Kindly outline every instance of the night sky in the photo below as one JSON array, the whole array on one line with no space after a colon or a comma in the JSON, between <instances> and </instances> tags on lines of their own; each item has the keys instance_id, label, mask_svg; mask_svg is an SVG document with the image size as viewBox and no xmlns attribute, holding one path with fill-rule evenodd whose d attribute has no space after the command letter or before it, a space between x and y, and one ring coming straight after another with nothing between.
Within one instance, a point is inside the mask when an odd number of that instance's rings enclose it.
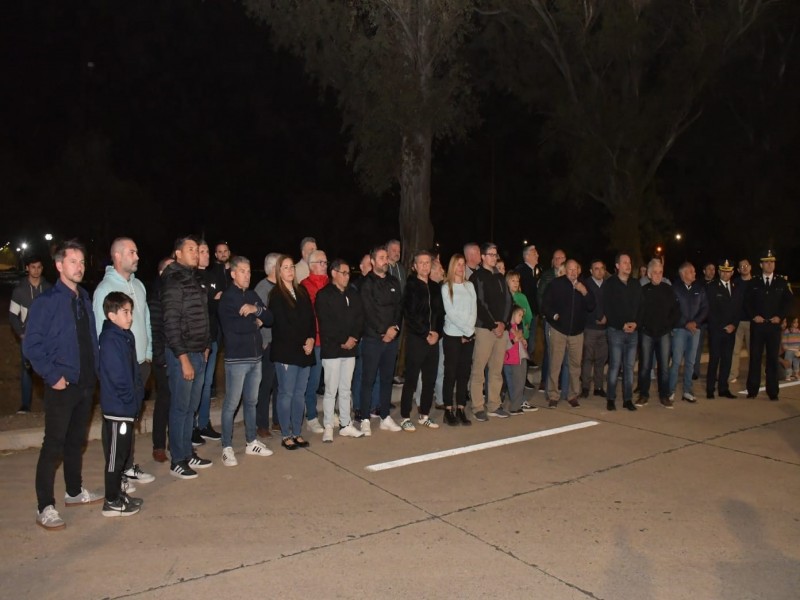
<instances>
[{"instance_id":1,"label":"night sky","mask_svg":"<svg viewBox=\"0 0 800 600\"><path fill-rule=\"evenodd\" d=\"M398 235L398 190L376 197L364 193L345 158L347 143L333 93L320 91L304 73L302 60L271 46L268 29L248 18L240 4L231 0L134 2L32 0L5 9L0 32L3 91L1 95L0 186L4 216L0 224L0 242L40 244L45 232L84 240L101 263L112 238L125 234L137 240L147 274L170 249L174 237L189 232L203 234L210 243L222 239L258 264L269 250L297 254L300 237L312 234L329 254L355 260L372 246ZM794 40L780 82L760 67L772 58L745 54L719 74L702 98L703 116L680 138L660 170L658 189L670 209L670 222L651 243L667 246L668 270L685 257L698 261L751 256L770 244L779 255L778 271L800 277L800 236L796 198L800 197L800 41ZM432 216L437 240L446 258L468 240L495 239L509 263L517 264L524 239L538 245L544 263L557 244L582 261L613 256L607 233L609 215L603 207L588 200L556 201L554 192L559 165L541 154L542 117L515 98L489 86L479 91L481 121L463 142L437 142L433 167ZM790 7L786 13L800 23L800 11Z\"/></svg>"}]
</instances>

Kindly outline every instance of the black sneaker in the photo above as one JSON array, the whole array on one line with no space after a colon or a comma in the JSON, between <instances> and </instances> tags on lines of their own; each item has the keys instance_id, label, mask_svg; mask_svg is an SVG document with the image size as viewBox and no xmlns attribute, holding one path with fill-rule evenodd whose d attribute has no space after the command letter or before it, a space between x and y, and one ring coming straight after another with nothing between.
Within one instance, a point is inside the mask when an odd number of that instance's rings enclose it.
<instances>
[{"instance_id":1,"label":"black sneaker","mask_svg":"<svg viewBox=\"0 0 800 600\"><path fill-rule=\"evenodd\" d=\"M444 412L444 417L443 419L446 424L450 426L456 426L460 423L454 411L448 408Z\"/></svg>"},{"instance_id":2,"label":"black sneaker","mask_svg":"<svg viewBox=\"0 0 800 600\"><path fill-rule=\"evenodd\" d=\"M180 461L182 462L172 464L170 470L170 474L175 477L179 479L193 479L198 477L197 472L190 468L187 461Z\"/></svg>"},{"instance_id":3,"label":"black sneaker","mask_svg":"<svg viewBox=\"0 0 800 600\"><path fill-rule=\"evenodd\" d=\"M525 384L525 388L528 389L536 389L536 385L532 382L530 380L526 379Z\"/></svg>"},{"instance_id":4,"label":"black sneaker","mask_svg":"<svg viewBox=\"0 0 800 600\"><path fill-rule=\"evenodd\" d=\"M473 416L477 421L482 422L488 421L488 417L485 411L481 410L473 413Z\"/></svg>"},{"instance_id":5,"label":"black sneaker","mask_svg":"<svg viewBox=\"0 0 800 600\"><path fill-rule=\"evenodd\" d=\"M187 463L190 468L195 469L210 468L213 464L212 460L200 458L196 453L193 453Z\"/></svg>"},{"instance_id":6,"label":"black sneaker","mask_svg":"<svg viewBox=\"0 0 800 600\"><path fill-rule=\"evenodd\" d=\"M194 428L192 432L192 436L191 440L193 448L204 445L206 443L202 436L200 431L198 428Z\"/></svg>"},{"instance_id":7,"label":"black sneaker","mask_svg":"<svg viewBox=\"0 0 800 600\"><path fill-rule=\"evenodd\" d=\"M130 504L136 507L141 507L145 501L141 498L131 496L127 493L123 491L120 496L125 502Z\"/></svg>"},{"instance_id":8,"label":"black sneaker","mask_svg":"<svg viewBox=\"0 0 800 600\"><path fill-rule=\"evenodd\" d=\"M513 416L523 415L525 411L521 408L518 409L509 411L509 414Z\"/></svg>"},{"instance_id":9,"label":"black sneaker","mask_svg":"<svg viewBox=\"0 0 800 600\"><path fill-rule=\"evenodd\" d=\"M118 497L115 501L111 502L105 499L102 510L102 515L106 517L122 517L135 515L139 512L140 507L127 502L122 497Z\"/></svg>"},{"instance_id":10,"label":"black sneaker","mask_svg":"<svg viewBox=\"0 0 800 600\"><path fill-rule=\"evenodd\" d=\"M199 431L201 437L206 440L217 441L221 440L221 434L214 430L210 422L206 427Z\"/></svg>"},{"instance_id":11,"label":"black sneaker","mask_svg":"<svg viewBox=\"0 0 800 600\"><path fill-rule=\"evenodd\" d=\"M459 407L456 412L456 416L458 420L462 426L469 426L473 423L467 418L465 410L463 407Z\"/></svg>"}]
</instances>

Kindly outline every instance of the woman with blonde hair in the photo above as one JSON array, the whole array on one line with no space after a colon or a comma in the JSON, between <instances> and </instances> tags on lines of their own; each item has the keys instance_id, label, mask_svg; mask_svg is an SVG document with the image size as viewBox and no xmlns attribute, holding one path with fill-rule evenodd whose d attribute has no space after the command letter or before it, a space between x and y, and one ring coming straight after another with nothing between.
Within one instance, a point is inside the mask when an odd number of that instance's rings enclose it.
<instances>
[{"instance_id":1,"label":"woman with blonde hair","mask_svg":"<svg viewBox=\"0 0 800 600\"><path fill-rule=\"evenodd\" d=\"M460 254L454 254L450 259L447 275L441 289L445 312L443 344L444 362L443 402L445 406L445 423L452 426L460 424L471 425L471 421L467 417L465 411L474 344L475 325L477 317L477 298L473 285L465 279L466 263L464 256Z\"/></svg>"}]
</instances>

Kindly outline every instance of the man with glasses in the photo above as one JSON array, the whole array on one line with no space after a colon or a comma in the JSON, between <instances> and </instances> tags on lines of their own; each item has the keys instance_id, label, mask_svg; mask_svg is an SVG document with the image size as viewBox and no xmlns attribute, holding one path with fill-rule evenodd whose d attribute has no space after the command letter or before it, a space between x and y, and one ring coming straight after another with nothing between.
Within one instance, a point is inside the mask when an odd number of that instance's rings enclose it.
<instances>
[{"instance_id":1,"label":"man with glasses","mask_svg":"<svg viewBox=\"0 0 800 600\"><path fill-rule=\"evenodd\" d=\"M474 417L478 421L488 421L488 415L503 418L511 415L501 407L500 393L502 386L502 370L506 344L506 324L510 316L512 301L504 277L495 271L498 255L496 244L488 242L481 246L481 265L472 274L470 281L475 288L477 299L477 317L475 331L475 342L470 382L470 390ZM488 365L488 394L484 401L485 370Z\"/></svg>"},{"instance_id":2,"label":"man with glasses","mask_svg":"<svg viewBox=\"0 0 800 600\"><path fill-rule=\"evenodd\" d=\"M103 307L104 300L110 292L123 292L133 300L133 320L130 331L134 334L136 346L136 356L142 381L145 385L150 375L153 354L152 347L152 333L149 308L147 303L145 285L134 276L138 269L139 255L135 242L131 238L120 237L113 241L110 250L112 265L106 267L104 277L95 290L93 298L93 310L98 329L102 330L102 324L106 319ZM132 447L123 474L123 481L143 483L152 482L155 478L152 474L144 473L134 461L134 451Z\"/></svg>"},{"instance_id":3,"label":"man with glasses","mask_svg":"<svg viewBox=\"0 0 800 600\"><path fill-rule=\"evenodd\" d=\"M319 325L317 321L314 353L315 353L315 364L311 367L305 395L307 424L310 431L314 433L323 433L323 428L318 419L317 402L317 390L319 385L322 368L320 349ZM316 249L308 257L310 273L300 284L307 290L313 307L315 307L317 294L330 282L327 273L328 262L325 252Z\"/></svg>"},{"instance_id":4,"label":"man with glasses","mask_svg":"<svg viewBox=\"0 0 800 600\"><path fill-rule=\"evenodd\" d=\"M340 426L339 435L346 437L361 437L365 434L351 424L351 387L356 359L357 348L363 327L363 314L359 293L354 287L349 285L350 275L349 264L338 258L331 265L331 283L318 292L315 306L319 330L320 352L324 374L325 390L323 401L323 442L333 442L334 412L337 395L339 400L339 418Z\"/></svg>"}]
</instances>

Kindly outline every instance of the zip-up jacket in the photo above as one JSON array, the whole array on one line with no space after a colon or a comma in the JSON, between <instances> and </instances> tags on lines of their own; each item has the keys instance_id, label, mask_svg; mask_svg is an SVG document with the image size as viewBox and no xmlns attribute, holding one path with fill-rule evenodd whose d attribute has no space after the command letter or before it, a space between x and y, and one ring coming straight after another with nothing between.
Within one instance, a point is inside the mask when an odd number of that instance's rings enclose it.
<instances>
[{"instance_id":1,"label":"zip-up jacket","mask_svg":"<svg viewBox=\"0 0 800 600\"><path fill-rule=\"evenodd\" d=\"M144 389L136 356L135 335L129 330L124 330L109 320L105 320L99 340L100 402L103 415L113 419L132 420L139 414L144 396Z\"/></svg>"},{"instance_id":2,"label":"zip-up jacket","mask_svg":"<svg viewBox=\"0 0 800 600\"><path fill-rule=\"evenodd\" d=\"M475 288L477 300L477 313L476 328L494 329L497 322L506 323L510 316L512 300L503 276L498 273L494 273L483 267L479 267L472 274L470 281Z\"/></svg>"},{"instance_id":3,"label":"zip-up jacket","mask_svg":"<svg viewBox=\"0 0 800 600\"><path fill-rule=\"evenodd\" d=\"M564 275L556 278L547 286L542 303L542 313L552 327L564 335L573 336L583 333L588 315L594 309L595 301L591 293L583 295L576 290L573 283Z\"/></svg>"},{"instance_id":4,"label":"zip-up jacket","mask_svg":"<svg viewBox=\"0 0 800 600\"><path fill-rule=\"evenodd\" d=\"M305 367L313 366L316 362L314 351L309 356L304 353L303 346L307 339L315 337L316 329L313 307L306 291L301 285L297 287L295 305L291 304L276 285L270 293L269 307L273 315L273 338L270 347L270 357L273 362Z\"/></svg>"},{"instance_id":5,"label":"zip-up jacket","mask_svg":"<svg viewBox=\"0 0 800 600\"><path fill-rule=\"evenodd\" d=\"M399 282L395 277L387 273L383 278L378 276L373 272L369 272L361 285L361 297L364 314L364 325L363 336L381 339L390 327L400 328L402 321L402 294Z\"/></svg>"},{"instance_id":6,"label":"zip-up jacket","mask_svg":"<svg viewBox=\"0 0 800 600\"><path fill-rule=\"evenodd\" d=\"M641 287L641 300L639 304L639 313L637 318L638 330L649 337L658 338L668 333L677 326L680 319L680 308L671 286L663 282L658 285L649 283Z\"/></svg>"},{"instance_id":7,"label":"zip-up jacket","mask_svg":"<svg viewBox=\"0 0 800 600\"><path fill-rule=\"evenodd\" d=\"M20 339L24 335L27 316L32 302L42 293L52 287L49 283L42 278L39 285L34 287L30 283L29 279L26 277L16 285L12 292L9 308L9 321L13 331Z\"/></svg>"},{"instance_id":8,"label":"zip-up jacket","mask_svg":"<svg viewBox=\"0 0 800 600\"><path fill-rule=\"evenodd\" d=\"M146 301L147 294L143 283L132 274L128 281L112 267L107 265L104 277L95 290L93 297L93 305L96 323L101 324L107 319L103 309L103 302L108 293L115 291L126 293L133 301L133 321L131 327L131 331L135 338L137 362L141 363L147 360L152 360L151 319L148 305Z\"/></svg>"},{"instance_id":9,"label":"zip-up jacket","mask_svg":"<svg viewBox=\"0 0 800 600\"><path fill-rule=\"evenodd\" d=\"M28 316L25 336L23 340L23 353L47 385L53 387L63 376L69 384L77 384L80 380L80 353L78 336L72 304L76 296L60 279L53 287L39 295L32 304ZM97 339L95 320L89 296L85 289L77 287L77 301L82 303L84 313L89 317L89 329L92 341ZM99 359L97 344L92 344L94 356L95 376Z\"/></svg>"},{"instance_id":10,"label":"zip-up jacket","mask_svg":"<svg viewBox=\"0 0 800 600\"><path fill-rule=\"evenodd\" d=\"M329 283L329 277L326 275L320 275L312 273L299 284L307 290L313 308L315 308L317 294ZM315 347L320 345L319 325L315 313L315 322L316 326Z\"/></svg>"},{"instance_id":11,"label":"zip-up jacket","mask_svg":"<svg viewBox=\"0 0 800 600\"><path fill-rule=\"evenodd\" d=\"M629 278L626 283L621 280L619 276L615 275L607 279L603 286L603 304L608 327L619 330L623 329L625 322L637 322L642 287L637 280Z\"/></svg>"},{"instance_id":12,"label":"zip-up jacket","mask_svg":"<svg viewBox=\"0 0 800 600\"><path fill-rule=\"evenodd\" d=\"M166 366L166 357L165 353L166 339L164 329L164 321L163 310L161 299L162 281L160 277L156 277L150 286L150 290L147 296L147 300L150 316L152 347L152 357L153 363L162 366Z\"/></svg>"},{"instance_id":13,"label":"zip-up jacket","mask_svg":"<svg viewBox=\"0 0 800 600\"><path fill-rule=\"evenodd\" d=\"M705 322L708 314L708 303L704 284L696 282L689 288L681 281L672 287L680 308L680 316L676 328L684 328L688 322L695 322L698 327Z\"/></svg>"},{"instance_id":14,"label":"zip-up jacket","mask_svg":"<svg viewBox=\"0 0 800 600\"><path fill-rule=\"evenodd\" d=\"M211 344L211 339L207 301L207 295L193 269L174 262L167 266L162 274L163 285L161 298L164 315L164 326L167 345L177 357L190 352L204 352Z\"/></svg>"},{"instance_id":15,"label":"zip-up jacket","mask_svg":"<svg viewBox=\"0 0 800 600\"><path fill-rule=\"evenodd\" d=\"M265 306L256 292L252 290L243 290L234 284L225 290L220 299L218 307L218 314L224 338L226 363L249 362L260 360L262 356L262 340L257 319L262 321L265 326L271 326L273 322L273 315ZM244 304L251 304L256 306L258 312L245 316L241 316L239 312Z\"/></svg>"},{"instance_id":16,"label":"zip-up jacket","mask_svg":"<svg viewBox=\"0 0 800 600\"><path fill-rule=\"evenodd\" d=\"M331 282L317 294L315 307L321 344L320 350L322 359L330 359L356 357L358 345L349 350L340 347L351 337L360 341L363 328L363 312L360 294L351 286L347 286L343 292Z\"/></svg>"},{"instance_id":17,"label":"zip-up jacket","mask_svg":"<svg viewBox=\"0 0 800 600\"><path fill-rule=\"evenodd\" d=\"M430 332L434 331L441 336L443 327L444 311L440 285L433 281L424 282L416 276L412 276L406 283L403 301L403 316L407 332L422 338L426 338Z\"/></svg>"}]
</instances>

